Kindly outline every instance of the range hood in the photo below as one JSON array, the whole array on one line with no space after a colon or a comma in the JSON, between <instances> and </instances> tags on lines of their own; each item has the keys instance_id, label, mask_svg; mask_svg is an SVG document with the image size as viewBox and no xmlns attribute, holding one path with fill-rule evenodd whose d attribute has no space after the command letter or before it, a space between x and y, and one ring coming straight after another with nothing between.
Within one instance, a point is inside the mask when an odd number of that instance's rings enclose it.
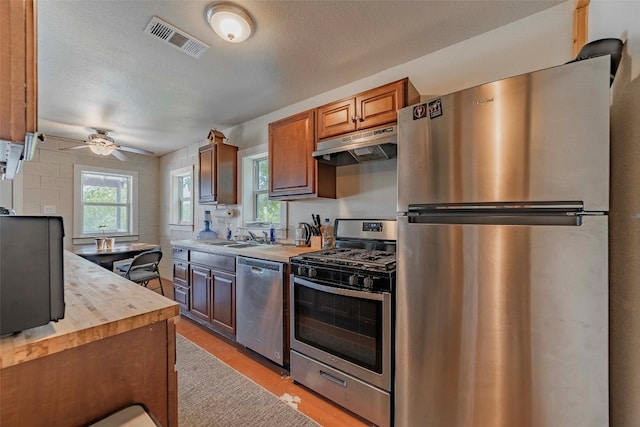
<instances>
[{"instance_id":1,"label":"range hood","mask_svg":"<svg viewBox=\"0 0 640 427\"><path fill-rule=\"evenodd\" d=\"M364 131L356 132L345 135L335 139L323 141L317 144L317 151L312 152L312 156L320 162L327 163L336 166L341 166L355 164L368 161L394 158L397 153L397 124L395 124Z\"/></svg>"}]
</instances>

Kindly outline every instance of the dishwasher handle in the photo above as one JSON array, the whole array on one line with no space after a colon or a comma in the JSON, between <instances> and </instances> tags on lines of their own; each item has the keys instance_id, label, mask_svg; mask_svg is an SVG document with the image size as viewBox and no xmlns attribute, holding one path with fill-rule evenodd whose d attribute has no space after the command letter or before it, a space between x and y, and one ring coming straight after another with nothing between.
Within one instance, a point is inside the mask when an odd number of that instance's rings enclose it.
<instances>
[{"instance_id":1,"label":"dishwasher handle","mask_svg":"<svg viewBox=\"0 0 640 427\"><path fill-rule=\"evenodd\" d=\"M282 273L284 270L284 263L280 262L269 261L238 256L236 261L238 266L246 266L250 267L252 272L257 273L262 273L262 270L268 270L277 272Z\"/></svg>"}]
</instances>

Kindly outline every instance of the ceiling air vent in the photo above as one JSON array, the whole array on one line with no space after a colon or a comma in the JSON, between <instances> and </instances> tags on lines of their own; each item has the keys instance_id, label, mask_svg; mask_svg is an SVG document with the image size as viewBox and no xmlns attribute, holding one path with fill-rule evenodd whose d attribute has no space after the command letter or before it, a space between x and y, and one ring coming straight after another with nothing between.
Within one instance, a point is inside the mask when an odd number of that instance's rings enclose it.
<instances>
[{"instance_id":1,"label":"ceiling air vent","mask_svg":"<svg viewBox=\"0 0 640 427\"><path fill-rule=\"evenodd\" d=\"M195 58L199 58L210 46L202 42L185 32L180 30L158 17L154 16L150 21L144 31L144 33L158 39L164 43L174 47L179 50Z\"/></svg>"}]
</instances>

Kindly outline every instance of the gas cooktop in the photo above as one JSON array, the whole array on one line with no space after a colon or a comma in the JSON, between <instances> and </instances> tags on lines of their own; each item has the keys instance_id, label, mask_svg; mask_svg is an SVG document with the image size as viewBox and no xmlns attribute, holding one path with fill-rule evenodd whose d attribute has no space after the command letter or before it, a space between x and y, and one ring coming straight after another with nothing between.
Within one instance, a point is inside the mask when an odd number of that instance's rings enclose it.
<instances>
[{"instance_id":1,"label":"gas cooktop","mask_svg":"<svg viewBox=\"0 0 640 427\"><path fill-rule=\"evenodd\" d=\"M313 261L326 267L337 266L345 266L364 270L381 271L391 271L395 270L396 264L395 252L354 248L333 248L304 254L298 257L299 260Z\"/></svg>"}]
</instances>

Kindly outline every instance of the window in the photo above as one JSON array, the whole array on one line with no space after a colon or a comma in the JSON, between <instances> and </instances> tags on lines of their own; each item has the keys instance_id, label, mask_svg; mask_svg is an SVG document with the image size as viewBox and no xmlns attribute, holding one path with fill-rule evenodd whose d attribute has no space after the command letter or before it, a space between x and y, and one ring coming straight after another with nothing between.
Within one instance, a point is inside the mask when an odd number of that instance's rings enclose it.
<instances>
[{"instance_id":1,"label":"window","mask_svg":"<svg viewBox=\"0 0 640 427\"><path fill-rule=\"evenodd\" d=\"M193 221L193 204L192 200L193 178L193 167L187 167L170 171L171 181L171 225L192 225Z\"/></svg>"},{"instance_id":2,"label":"window","mask_svg":"<svg viewBox=\"0 0 640 427\"><path fill-rule=\"evenodd\" d=\"M286 239L287 215L287 202L273 201L268 199L269 178L268 145L259 145L242 151L240 155L242 159L242 210L243 228L258 229L264 228L273 223L276 227L279 238Z\"/></svg>"},{"instance_id":3,"label":"window","mask_svg":"<svg viewBox=\"0 0 640 427\"><path fill-rule=\"evenodd\" d=\"M76 190L74 200L74 237L117 236L132 235L137 234L137 172L116 170L88 166L74 165L74 180Z\"/></svg>"},{"instance_id":4,"label":"window","mask_svg":"<svg viewBox=\"0 0 640 427\"><path fill-rule=\"evenodd\" d=\"M264 157L253 160L253 220L276 224L281 224L281 211L280 202L276 201L270 201L268 197L269 180L268 161L268 157Z\"/></svg>"}]
</instances>

